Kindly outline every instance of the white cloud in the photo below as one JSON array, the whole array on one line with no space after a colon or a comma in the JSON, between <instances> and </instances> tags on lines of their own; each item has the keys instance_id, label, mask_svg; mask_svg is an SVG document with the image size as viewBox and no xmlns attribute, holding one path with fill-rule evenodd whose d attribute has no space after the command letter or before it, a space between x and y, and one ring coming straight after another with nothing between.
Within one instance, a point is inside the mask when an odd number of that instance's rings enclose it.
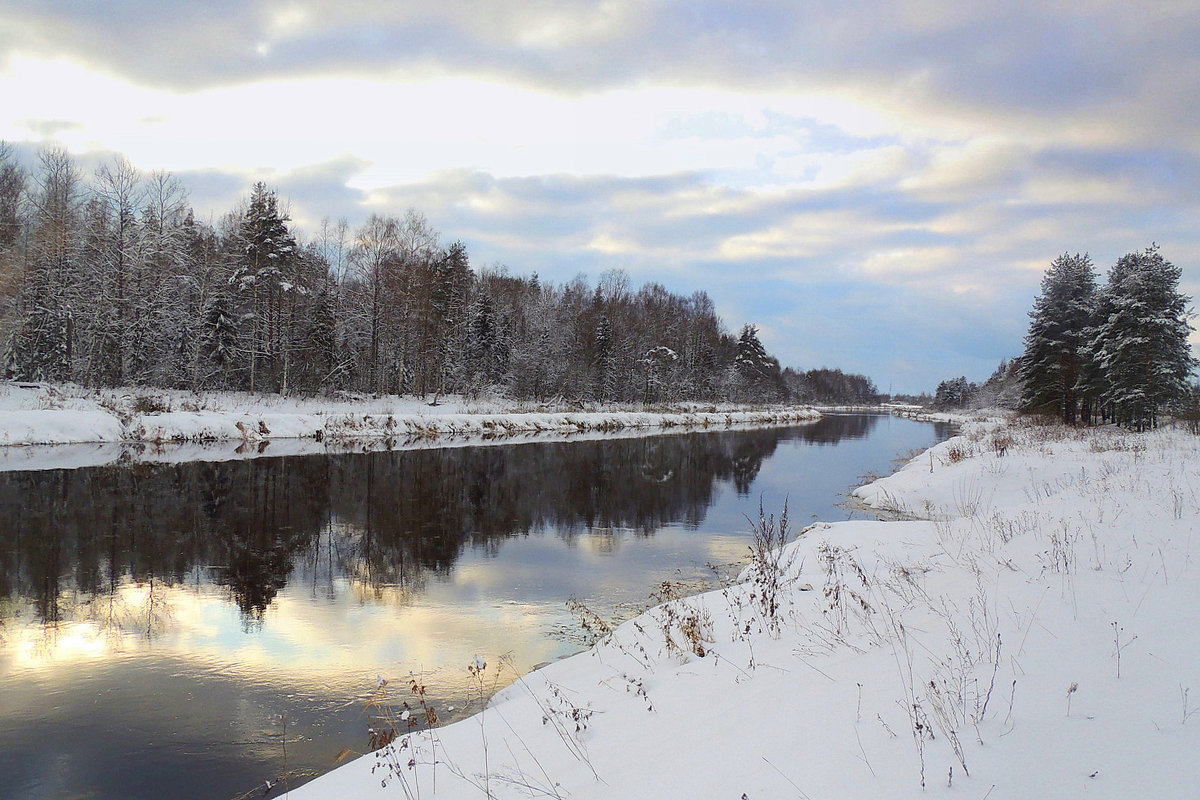
<instances>
[{"instance_id":1,"label":"white cloud","mask_svg":"<svg viewBox=\"0 0 1200 800\"><path fill-rule=\"evenodd\" d=\"M249 171L266 167L283 172L351 153L371 164L355 180L354 187L367 190L420 179L440 168L478 168L499 176L569 173L633 176L695 170L752 171L762 157L778 162L782 177L800 161L836 173L828 158L804 161L794 135L752 136L767 113L796 117L819 113L824 122L854 133L864 118L862 109L822 96L765 94L649 86L570 96L477 78L439 78L412 81L393 76L380 78L336 77L263 81L186 93L147 89L66 60L43 60L17 56L0 73L0 92L13 101L0 108L0 134L9 139L29 136L29 120L67 120L79 125L59 138L75 150L110 150L126 153L136 165L185 170L216 166ZM743 134L721 137L677 134L693 119L718 108L738 121Z\"/></svg>"},{"instance_id":2,"label":"white cloud","mask_svg":"<svg viewBox=\"0 0 1200 800\"><path fill-rule=\"evenodd\" d=\"M230 3L219 13L192 9L166 13L149 1L123 25L85 5L46 0L0 31L0 139L58 141L80 154L126 153L137 166L221 177L207 195L223 203L241 180L271 179L292 193L298 221L420 207L448 237L464 236L481 258L560 278L620 264L639 279L668 277L740 296L726 305L755 317L754 305L772 306L784 286L801 294L820 281L858 281L864 297L913 290L930 317L967 319L986 295L1018 330L1045 263L1064 250L1092 250L1099 264L1158 239L1194 287L1200 166L1195 107L1200 91L1200 21L1190 3L1090 4L1085 12L1065 0L1028 8L1002 1L826 6L771 1L743 6L616 1L346 3L329 0ZM810 309L812 332L836 364L845 345L822 331L838 330L825 307ZM937 345L948 362L966 346L950 339ZM875 316L900 325L902 314L883 305ZM1020 344L1017 334L995 356L1010 356ZM899 357L881 347L877 360Z\"/></svg>"}]
</instances>

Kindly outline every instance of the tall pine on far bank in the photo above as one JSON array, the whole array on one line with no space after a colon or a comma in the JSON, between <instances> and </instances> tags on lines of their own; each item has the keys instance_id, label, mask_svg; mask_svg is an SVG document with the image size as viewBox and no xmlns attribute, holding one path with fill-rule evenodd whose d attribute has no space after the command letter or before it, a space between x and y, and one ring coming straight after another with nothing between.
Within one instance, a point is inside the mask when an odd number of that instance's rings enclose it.
<instances>
[{"instance_id":1,"label":"tall pine on far bank","mask_svg":"<svg viewBox=\"0 0 1200 800\"><path fill-rule=\"evenodd\" d=\"M1178 291L1181 269L1162 257L1155 244L1145 250L1123 256L1110 271L1106 285L1097 298L1095 324L1089 329L1082 353L1084 360L1080 388L1097 401L1102 417L1141 431L1156 424L1159 410L1187 393L1187 381L1198 364L1187 341L1191 329L1187 304L1191 299Z\"/></svg>"},{"instance_id":2,"label":"tall pine on far bank","mask_svg":"<svg viewBox=\"0 0 1200 800\"><path fill-rule=\"evenodd\" d=\"M1091 415L1087 397L1081 398L1078 390L1085 333L1093 324L1096 289L1096 274L1089 256L1063 254L1053 261L1043 278L1041 295L1035 300L1020 369L1023 386L1021 406L1025 411L1060 414L1065 424L1073 424L1080 411L1085 419Z\"/></svg>"},{"instance_id":3,"label":"tall pine on far bank","mask_svg":"<svg viewBox=\"0 0 1200 800\"><path fill-rule=\"evenodd\" d=\"M245 315L251 322L248 341L249 389L287 392L294 320L286 312L285 293L304 289L295 275L297 244L287 224L290 218L279 210L277 195L261 181L253 186L250 202L238 229L243 251L229 283L241 297Z\"/></svg>"}]
</instances>

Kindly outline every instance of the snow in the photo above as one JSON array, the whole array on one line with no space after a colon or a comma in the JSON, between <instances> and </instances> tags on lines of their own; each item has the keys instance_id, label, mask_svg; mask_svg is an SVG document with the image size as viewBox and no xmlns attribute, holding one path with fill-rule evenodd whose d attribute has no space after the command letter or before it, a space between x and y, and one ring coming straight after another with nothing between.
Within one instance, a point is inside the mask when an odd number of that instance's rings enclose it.
<instances>
[{"instance_id":1,"label":"snow","mask_svg":"<svg viewBox=\"0 0 1200 800\"><path fill-rule=\"evenodd\" d=\"M117 417L102 410L74 409L41 409L37 410L5 409L0 412L0 445L37 443L42 444L68 444L84 442L113 442L122 440L125 428Z\"/></svg>"},{"instance_id":2,"label":"snow","mask_svg":"<svg viewBox=\"0 0 1200 800\"><path fill-rule=\"evenodd\" d=\"M441 397L437 405L412 397L301 398L226 392L193 393L178 391L123 389L96 391L77 386L0 382L0 470L93 466L123 460L148 461L219 460L251 457L266 452L275 455L340 452L350 449L395 449L461 443L512 442L550 436L609 435L619 431L717 428L812 421L821 415L806 407L755 408L688 404L653 409L526 404L505 400L472 400L460 397Z\"/></svg>"},{"instance_id":3,"label":"snow","mask_svg":"<svg viewBox=\"0 0 1200 800\"><path fill-rule=\"evenodd\" d=\"M1071 430L997 419L965 421L962 434L912 459L896 473L855 491L858 501L902 520L816 523L763 566L748 566L737 583L707 594L671 600L621 625L588 651L522 676L511 675L499 654L481 654L463 669L488 664L479 686L509 683L475 716L433 731L417 731L291 791L294 799L393 797L595 797L858 798L1195 797L1200 775L1200 579L1190 551L1200 512L1200 438L1168 428L1137 435L1114 429ZM763 611L772 589L778 590L778 615ZM415 700L402 690L389 690L393 701Z\"/></svg>"}]
</instances>

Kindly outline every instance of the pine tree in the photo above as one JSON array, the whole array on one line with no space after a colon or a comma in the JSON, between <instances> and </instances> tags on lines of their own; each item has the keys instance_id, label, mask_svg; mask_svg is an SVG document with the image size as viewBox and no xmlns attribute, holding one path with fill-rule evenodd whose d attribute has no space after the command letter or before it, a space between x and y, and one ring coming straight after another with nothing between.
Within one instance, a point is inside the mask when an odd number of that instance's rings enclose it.
<instances>
[{"instance_id":1,"label":"pine tree","mask_svg":"<svg viewBox=\"0 0 1200 800\"><path fill-rule=\"evenodd\" d=\"M502 314L496 312L494 300L488 291L482 291L476 297L469 312L468 337L466 352L467 374L473 387L500 384L509 369L510 351L507 332L507 324Z\"/></svg>"},{"instance_id":2,"label":"pine tree","mask_svg":"<svg viewBox=\"0 0 1200 800\"><path fill-rule=\"evenodd\" d=\"M74 320L70 308L57 308L52 305L35 301L28 309L23 323L16 332L10 345L9 357L5 372L9 377L18 380L57 382L69 380L71 373L71 343L73 335Z\"/></svg>"},{"instance_id":3,"label":"pine tree","mask_svg":"<svg viewBox=\"0 0 1200 800\"><path fill-rule=\"evenodd\" d=\"M1111 270L1099 303L1098 323L1090 331L1090 339L1084 353L1088 365L1085 371L1085 383L1107 405L1115 419L1128 427L1141 430L1156 424L1159 409L1187 394L1188 380L1198 364L1187 341L1190 332L1188 304L1191 299L1177 291L1182 270L1162 257L1155 244L1145 250L1123 256Z\"/></svg>"},{"instance_id":4,"label":"pine tree","mask_svg":"<svg viewBox=\"0 0 1200 800\"><path fill-rule=\"evenodd\" d=\"M1068 424L1074 423L1080 405L1078 388L1081 374L1081 348L1086 330L1092 325L1095 308L1096 274L1091 261L1087 254L1064 254L1053 260L1042 281L1042 291L1035 301L1021 363L1023 387L1021 406L1027 411L1054 412ZM1089 416L1085 407L1084 416Z\"/></svg>"},{"instance_id":5,"label":"pine tree","mask_svg":"<svg viewBox=\"0 0 1200 800\"><path fill-rule=\"evenodd\" d=\"M303 388L313 391L333 383L342 376L337 375L337 343L336 322L333 299L328 289L321 289L311 304L311 316L304 331L302 350L306 358L308 377Z\"/></svg>"},{"instance_id":6,"label":"pine tree","mask_svg":"<svg viewBox=\"0 0 1200 800\"><path fill-rule=\"evenodd\" d=\"M979 387L968 381L964 375L957 378L943 381L936 387L934 402L935 407L939 409L953 409L965 407L972 399Z\"/></svg>"},{"instance_id":7,"label":"pine tree","mask_svg":"<svg viewBox=\"0 0 1200 800\"><path fill-rule=\"evenodd\" d=\"M236 322L231 312L229 299L225 293L219 291L210 301L204 313L201 329L200 356L209 373L215 380L216 386L225 387L229 385L229 376L236 363L236 353L238 334Z\"/></svg>"},{"instance_id":8,"label":"pine tree","mask_svg":"<svg viewBox=\"0 0 1200 800\"><path fill-rule=\"evenodd\" d=\"M449 378L455 371L456 361L462 358L466 331L466 301L472 278L466 247L461 241L455 241L434 263L434 281L431 294L431 330L424 357L431 384L427 388L439 393L447 391Z\"/></svg>"},{"instance_id":9,"label":"pine tree","mask_svg":"<svg viewBox=\"0 0 1200 800\"><path fill-rule=\"evenodd\" d=\"M774 399L778 394L782 378L778 362L767 354L757 335L757 327L747 323L742 329L737 343L733 366L740 380L743 399Z\"/></svg>"},{"instance_id":10,"label":"pine tree","mask_svg":"<svg viewBox=\"0 0 1200 800\"><path fill-rule=\"evenodd\" d=\"M289 280L296 251L296 242L287 226L288 216L279 211L276 193L268 189L265 183L259 181L253 188L250 203L238 229L244 248L242 261L230 281L245 297L251 321L249 349L250 390L262 389L266 385L278 385L278 358L286 349L282 295L295 285ZM264 380L259 371L267 372Z\"/></svg>"},{"instance_id":11,"label":"pine tree","mask_svg":"<svg viewBox=\"0 0 1200 800\"><path fill-rule=\"evenodd\" d=\"M594 377L594 397L601 402L612 398L616 392L615 379L615 359L613 353L613 334L611 322L607 311L601 310L594 334L594 365L593 369Z\"/></svg>"},{"instance_id":12,"label":"pine tree","mask_svg":"<svg viewBox=\"0 0 1200 800\"><path fill-rule=\"evenodd\" d=\"M568 368L569 357L566 337L567 325L561 316L564 312L561 290L551 284L543 286L538 282L535 274L519 297L520 306L513 309L516 327L510 343L509 373L512 389L517 395L543 400L563 392L563 379Z\"/></svg>"}]
</instances>

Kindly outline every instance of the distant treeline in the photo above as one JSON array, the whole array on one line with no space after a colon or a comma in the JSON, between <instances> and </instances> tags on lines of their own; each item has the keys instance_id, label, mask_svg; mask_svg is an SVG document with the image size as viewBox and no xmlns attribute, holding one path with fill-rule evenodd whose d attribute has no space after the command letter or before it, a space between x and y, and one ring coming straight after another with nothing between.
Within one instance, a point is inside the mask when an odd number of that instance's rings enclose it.
<instances>
[{"instance_id":1,"label":"distant treeline","mask_svg":"<svg viewBox=\"0 0 1200 800\"><path fill-rule=\"evenodd\" d=\"M99 386L128 385L311 394L341 391L420 394L497 392L514 398L647 402L686 400L869 402L876 392L869 379L824 369L803 373L784 369L764 349L752 324L731 335L704 291L682 297L653 282L635 290L622 271L605 272L594 287L582 277L561 285L509 274L504 268L474 270L462 242L443 245L423 214L411 209L402 217L372 215L360 228L326 221L308 242L298 241L274 191L258 182L246 204L211 225L195 218L182 185L167 173L141 174L122 158L104 166L87 182L65 150L43 151L36 170L25 172L0 142L0 337L6 377Z\"/></svg>"},{"instance_id":2,"label":"distant treeline","mask_svg":"<svg viewBox=\"0 0 1200 800\"><path fill-rule=\"evenodd\" d=\"M880 402L882 398L872 380L864 375L843 373L840 369L821 368L805 371L796 371L789 367L783 371L783 379L792 397L800 402L828 404L866 405Z\"/></svg>"},{"instance_id":3,"label":"distant treeline","mask_svg":"<svg viewBox=\"0 0 1200 800\"><path fill-rule=\"evenodd\" d=\"M920 403L944 410L971 408L1000 408L1014 410L1020 406L1022 387L1020 376L1021 358L1003 359L989 378L982 385L971 382L964 376L943 381L938 385L932 398L926 395Z\"/></svg>"}]
</instances>

